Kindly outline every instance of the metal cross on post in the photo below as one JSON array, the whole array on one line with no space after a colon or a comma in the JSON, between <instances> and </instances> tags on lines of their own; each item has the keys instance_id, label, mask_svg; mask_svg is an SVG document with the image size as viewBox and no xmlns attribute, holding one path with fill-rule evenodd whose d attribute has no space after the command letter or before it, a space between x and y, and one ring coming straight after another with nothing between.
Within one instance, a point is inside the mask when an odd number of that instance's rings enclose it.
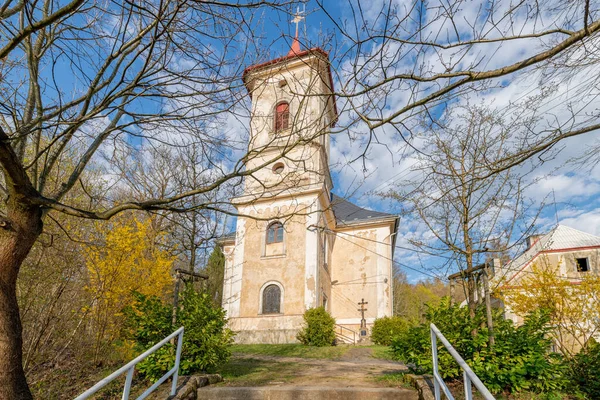
<instances>
[{"instance_id":1,"label":"metal cross on post","mask_svg":"<svg viewBox=\"0 0 600 400\"><path fill-rule=\"evenodd\" d=\"M368 302L365 302L363 297L359 303L357 304L361 306L361 308L357 310L361 312L361 325L360 334L361 336L365 336L367 335L366 324L365 313L367 310L364 306L368 304Z\"/></svg>"},{"instance_id":2,"label":"metal cross on post","mask_svg":"<svg viewBox=\"0 0 600 400\"><path fill-rule=\"evenodd\" d=\"M306 18L304 16L305 10L305 6L303 3L303 9L301 12L298 5L297 10L293 19L291 22L296 24L295 37L296 38L298 38L299 28L299 23Z\"/></svg>"}]
</instances>

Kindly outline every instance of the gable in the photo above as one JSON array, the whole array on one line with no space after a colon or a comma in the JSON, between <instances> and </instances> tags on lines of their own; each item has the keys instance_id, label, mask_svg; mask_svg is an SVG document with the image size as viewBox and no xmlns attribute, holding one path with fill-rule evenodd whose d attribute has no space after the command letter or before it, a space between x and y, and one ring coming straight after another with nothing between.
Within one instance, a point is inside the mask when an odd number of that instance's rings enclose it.
<instances>
[{"instance_id":1,"label":"gable","mask_svg":"<svg viewBox=\"0 0 600 400\"><path fill-rule=\"evenodd\" d=\"M503 277L509 277L506 281L506 285L512 281L535 262L542 255L550 253L565 252L571 252L581 250L600 248L600 237L569 227L562 225L557 225L553 230L539 238L532 246L523 253L501 268L505 272Z\"/></svg>"}]
</instances>

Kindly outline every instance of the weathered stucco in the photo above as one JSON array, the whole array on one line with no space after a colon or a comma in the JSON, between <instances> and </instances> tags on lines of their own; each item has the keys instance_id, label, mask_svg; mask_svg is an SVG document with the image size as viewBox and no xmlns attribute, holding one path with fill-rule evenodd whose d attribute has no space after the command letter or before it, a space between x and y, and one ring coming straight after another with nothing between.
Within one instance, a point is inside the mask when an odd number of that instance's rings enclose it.
<instances>
[{"instance_id":1,"label":"weathered stucco","mask_svg":"<svg viewBox=\"0 0 600 400\"><path fill-rule=\"evenodd\" d=\"M339 229L332 255L332 281L336 283L331 287L332 299L332 315L340 324L348 327L360 325L361 314L358 310L358 303L363 299L367 302L365 316L366 321L369 327L375 319L392 314L391 289L392 279L391 244L391 235L393 231L393 225L363 226L353 228Z\"/></svg>"}]
</instances>

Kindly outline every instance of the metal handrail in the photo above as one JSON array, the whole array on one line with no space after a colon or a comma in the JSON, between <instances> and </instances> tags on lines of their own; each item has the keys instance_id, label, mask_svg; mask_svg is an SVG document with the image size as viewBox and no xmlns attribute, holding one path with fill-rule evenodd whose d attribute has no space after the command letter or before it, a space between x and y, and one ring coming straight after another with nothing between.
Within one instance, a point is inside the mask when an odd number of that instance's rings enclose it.
<instances>
[{"instance_id":1,"label":"metal handrail","mask_svg":"<svg viewBox=\"0 0 600 400\"><path fill-rule=\"evenodd\" d=\"M177 347L174 367L170 370L136 399L143 400L161 384L167 380L171 376L173 376L170 395L174 395L176 391L183 338L184 327L181 327L174 332L139 356L134 359L119 369L100 381L90 388L75 398L75 400L82 400L87 399L94 394L127 371L126 379L122 396L122 400L128 400L130 393L134 370L136 365L152 354L175 337L178 336L177 343Z\"/></svg>"},{"instance_id":2,"label":"metal handrail","mask_svg":"<svg viewBox=\"0 0 600 400\"><path fill-rule=\"evenodd\" d=\"M435 400L441 400L440 385L448 399L455 400L447 386L439 374L438 369L437 339L438 337L448 351L459 365L463 371L463 375L465 392L465 399L469 400L473 399L471 383L473 383L486 400L496 400L493 396L477 376L434 324L430 323L432 350L433 366L434 386Z\"/></svg>"},{"instance_id":3,"label":"metal handrail","mask_svg":"<svg viewBox=\"0 0 600 400\"><path fill-rule=\"evenodd\" d=\"M353 344L356 344L356 335L357 333L351 329L348 328L341 325L335 324L335 326L340 328L340 333L336 332L336 334L338 334L341 336L350 340L352 340ZM353 336L351 338L343 333L343 330L346 330L351 332Z\"/></svg>"}]
</instances>

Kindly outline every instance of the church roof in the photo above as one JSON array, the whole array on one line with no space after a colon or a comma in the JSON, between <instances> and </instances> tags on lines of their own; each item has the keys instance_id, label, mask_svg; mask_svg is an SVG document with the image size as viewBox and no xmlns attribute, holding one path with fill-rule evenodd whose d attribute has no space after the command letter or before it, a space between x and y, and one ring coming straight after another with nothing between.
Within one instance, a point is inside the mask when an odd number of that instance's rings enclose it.
<instances>
[{"instance_id":1,"label":"church roof","mask_svg":"<svg viewBox=\"0 0 600 400\"><path fill-rule=\"evenodd\" d=\"M236 231L234 231L223 235L219 237L217 237L217 243L223 244L226 243L230 242L234 242L236 237Z\"/></svg>"},{"instance_id":2,"label":"church roof","mask_svg":"<svg viewBox=\"0 0 600 400\"><path fill-rule=\"evenodd\" d=\"M253 71L267 67L286 61L296 58L300 58L306 55L312 54L319 53L328 59L328 54L329 53L318 47L307 49L308 50L293 49L284 56L277 58L261 63L252 65L247 67L243 72L242 78L245 83L247 74ZM329 70L330 75L331 77L331 70ZM331 79L332 83L334 81Z\"/></svg>"},{"instance_id":3,"label":"church roof","mask_svg":"<svg viewBox=\"0 0 600 400\"><path fill-rule=\"evenodd\" d=\"M510 279L507 280L507 283L513 279L541 253L576 250L576 249L600 247L600 237L562 225L558 225L548 233L543 235L522 254L511 261L504 267L505 270L515 272Z\"/></svg>"},{"instance_id":4,"label":"church roof","mask_svg":"<svg viewBox=\"0 0 600 400\"><path fill-rule=\"evenodd\" d=\"M331 206L337 223L344 225L361 222L374 221L382 219L397 218L397 216L392 214L370 210L358 206L336 195L332 194Z\"/></svg>"}]
</instances>

